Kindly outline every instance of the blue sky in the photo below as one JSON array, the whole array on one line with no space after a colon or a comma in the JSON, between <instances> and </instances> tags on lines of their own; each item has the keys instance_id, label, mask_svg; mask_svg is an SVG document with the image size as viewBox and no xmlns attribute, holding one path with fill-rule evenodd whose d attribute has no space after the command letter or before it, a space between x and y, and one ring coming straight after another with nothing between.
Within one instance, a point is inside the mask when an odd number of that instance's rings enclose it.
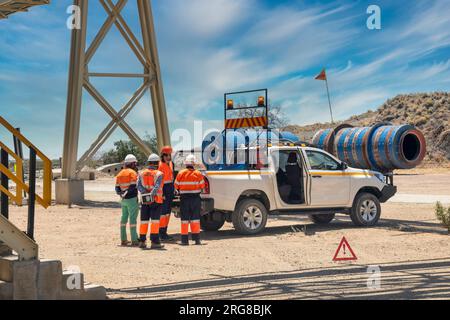
<instances>
[{"instance_id":1,"label":"blue sky","mask_svg":"<svg viewBox=\"0 0 450 320\"><path fill-rule=\"evenodd\" d=\"M272 103L280 104L292 124L304 124L330 120L323 81L313 81L323 66L328 69L330 87L336 118L341 119L376 108L389 98L401 93L432 91L450 91L450 1L280 1L258 0L153 0L153 8L171 131L181 128L192 130L194 120L205 120L209 125L221 125L223 116L222 101L224 92L265 87L269 88ZM62 151L66 101L70 32L66 27L68 0L53 0L51 5L32 8L30 12L13 15L7 20L0 20L0 81L1 115L18 127L51 157L59 157ZM139 66L115 27L90 65L91 71L110 71L139 72ZM85 94L80 143L80 154L111 119ZM92 81L118 110L140 84L136 80ZM129 122L138 133L154 132L152 114L147 96L128 117ZM106 17L98 2L91 1L90 14L89 39L90 41ZM367 8L371 4L378 4L382 11L382 30L368 30L366 26ZM134 1L129 1L123 15L131 19L135 14ZM106 147L115 140L127 137L118 130ZM12 139L1 132L2 141ZM131 23L132 28L138 30L138 21Z\"/></svg>"}]
</instances>

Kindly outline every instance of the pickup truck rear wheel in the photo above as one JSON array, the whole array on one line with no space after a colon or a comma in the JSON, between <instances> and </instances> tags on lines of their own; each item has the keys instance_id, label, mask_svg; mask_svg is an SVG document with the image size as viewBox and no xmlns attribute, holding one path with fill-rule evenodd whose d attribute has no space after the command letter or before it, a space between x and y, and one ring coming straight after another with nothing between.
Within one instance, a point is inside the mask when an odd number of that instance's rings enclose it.
<instances>
[{"instance_id":1,"label":"pickup truck rear wheel","mask_svg":"<svg viewBox=\"0 0 450 320\"><path fill-rule=\"evenodd\" d=\"M217 231L222 228L225 223L225 219L224 216L222 220L220 220L214 219L213 220L212 214L202 215L200 222L201 224L201 229L204 231Z\"/></svg>"},{"instance_id":2,"label":"pickup truck rear wheel","mask_svg":"<svg viewBox=\"0 0 450 320\"><path fill-rule=\"evenodd\" d=\"M316 224L322 224L322 225L330 223L335 217L335 214L319 214L317 215L310 215L310 219Z\"/></svg>"},{"instance_id":3,"label":"pickup truck rear wheel","mask_svg":"<svg viewBox=\"0 0 450 320\"><path fill-rule=\"evenodd\" d=\"M254 199L246 199L239 202L235 211L233 212L232 217L233 226L238 233L246 235L253 235L258 233L264 230L267 222L268 212L266 208L263 203L258 200Z\"/></svg>"},{"instance_id":4,"label":"pickup truck rear wheel","mask_svg":"<svg viewBox=\"0 0 450 320\"><path fill-rule=\"evenodd\" d=\"M355 199L350 215L352 222L357 226L370 227L376 225L381 215L381 207L379 199L374 195L370 193L360 193Z\"/></svg>"}]
</instances>

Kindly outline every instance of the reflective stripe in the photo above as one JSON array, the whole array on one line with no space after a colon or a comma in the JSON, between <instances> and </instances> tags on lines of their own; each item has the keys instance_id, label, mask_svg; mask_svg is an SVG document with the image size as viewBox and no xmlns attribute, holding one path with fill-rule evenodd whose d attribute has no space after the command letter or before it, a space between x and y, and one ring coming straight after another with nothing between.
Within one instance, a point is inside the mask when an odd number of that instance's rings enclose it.
<instances>
[{"instance_id":1,"label":"reflective stripe","mask_svg":"<svg viewBox=\"0 0 450 320\"><path fill-rule=\"evenodd\" d=\"M174 182L171 180L167 180L163 182L165 183L163 184L170 184Z\"/></svg>"},{"instance_id":2,"label":"reflective stripe","mask_svg":"<svg viewBox=\"0 0 450 320\"><path fill-rule=\"evenodd\" d=\"M132 224L132 225L129 226L131 227L137 227L137 225L136 224Z\"/></svg>"},{"instance_id":3,"label":"reflective stripe","mask_svg":"<svg viewBox=\"0 0 450 320\"><path fill-rule=\"evenodd\" d=\"M126 227L128 225L126 224L121 224L121 227Z\"/></svg>"},{"instance_id":4,"label":"reflective stripe","mask_svg":"<svg viewBox=\"0 0 450 320\"><path fill-rule=\"evenodd\" d=\"M202 181L198 182L178 182L177 185L186 186L193 186L200 185L205 183L203 179Z\"/></svg>"},{"instance_id":5,"label":"reflective stripe","mask_svg":"<svg viewBox=\"0 0 450 320\"><path fill-rule=\"evenodd\" d=\"M186 190L188 191L180 191L180 194L201 194L201 190L190 190L192 191Z\"/></svg>"},{"instance_id":6,"label":"reflective stripe","mask_svg":"<svg viewBox=\"0 0 450 320\"><path fill-rule=\"evenodd\" d=\"M122 186L126 187L132 185L132 183L123 183L121 184L116 184L116 186L118 186L122 187Z\"/></svg>"},{"instance_id":7,"label":"reflective stripe","mask_svg":"<svg viewBox=\"0 0 450 320\"><path fill-rule=\"evenodd\" d=\"M187 221L181 221L182 224L188 224L191 222Z\"/></svg>"},{"instance_id":8,"label":"reflective stripe","mask_svg":"<svg viewBox=\"0 0 450 320\"><path fill-rule=\"evenodd\" d=\"M149 221L141 221L141 223L139 224L144 225L148 225L149 223Z\"/></svg>"}]
</instances>

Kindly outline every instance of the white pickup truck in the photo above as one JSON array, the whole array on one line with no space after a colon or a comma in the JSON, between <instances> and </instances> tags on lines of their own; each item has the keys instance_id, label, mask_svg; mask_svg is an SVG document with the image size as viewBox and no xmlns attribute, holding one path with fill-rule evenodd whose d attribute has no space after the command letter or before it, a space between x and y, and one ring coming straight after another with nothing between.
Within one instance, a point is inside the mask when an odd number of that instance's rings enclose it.
<instances>
[{"instance_id":1,"label":"white pickup truck","mask_svg":"<svg viewBox=\"0 0 450 320\"><path fill-rule=\"evenodd\" d=\"M268 166L259 170L232 170L204 171L208 186L202 196L202 215L201 226L204 231L217 231L227 222L231 222L238 233L249 235L260 233L265 229L269 214L306 214L317 224L326 224L332 221L337 213L350 215L351 219L356 226L372 227L378 222L381 212L380 203L385 202L395 194L398 189L383 174L373 171L352 168L325 151L315 148L299 146L273 146L268 148ZM179 151L175 156L176 169L180 169L182 158L188 153ZM175 200L175 212L177 207L177 200ZM201 159L200 152L196 158Z\"/></svg>"}]
</instances>

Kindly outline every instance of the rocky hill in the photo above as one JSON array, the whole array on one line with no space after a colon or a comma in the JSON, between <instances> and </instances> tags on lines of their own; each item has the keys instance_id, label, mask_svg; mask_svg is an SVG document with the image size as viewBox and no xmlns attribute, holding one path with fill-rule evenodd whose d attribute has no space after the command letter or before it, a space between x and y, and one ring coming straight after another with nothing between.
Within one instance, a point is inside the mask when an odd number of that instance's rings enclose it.
<instances>
[{"instance_id":1,"label":"rocky hill","mask_svg":"<svg viewBox=\"0 0 450 320\"><path fill-rule=\"evenodd\" d=\"M399 95L387 101L376 111L369 111L333 125L329 123L320 123L304 126L291 125L285 128L290 131L300 136L303 141L310 141L314 134L320 129L333 127L343 123L348 123L355 126L369 126L379 122L387 121L396 124L410 124L415 126L423 132L426 138L427 144L427 154L423 165L428 166L443 165L447 166L450 162L450 92L437 92L433 93L420 93L403 95Z\"/></svg>"}]
</instances>

